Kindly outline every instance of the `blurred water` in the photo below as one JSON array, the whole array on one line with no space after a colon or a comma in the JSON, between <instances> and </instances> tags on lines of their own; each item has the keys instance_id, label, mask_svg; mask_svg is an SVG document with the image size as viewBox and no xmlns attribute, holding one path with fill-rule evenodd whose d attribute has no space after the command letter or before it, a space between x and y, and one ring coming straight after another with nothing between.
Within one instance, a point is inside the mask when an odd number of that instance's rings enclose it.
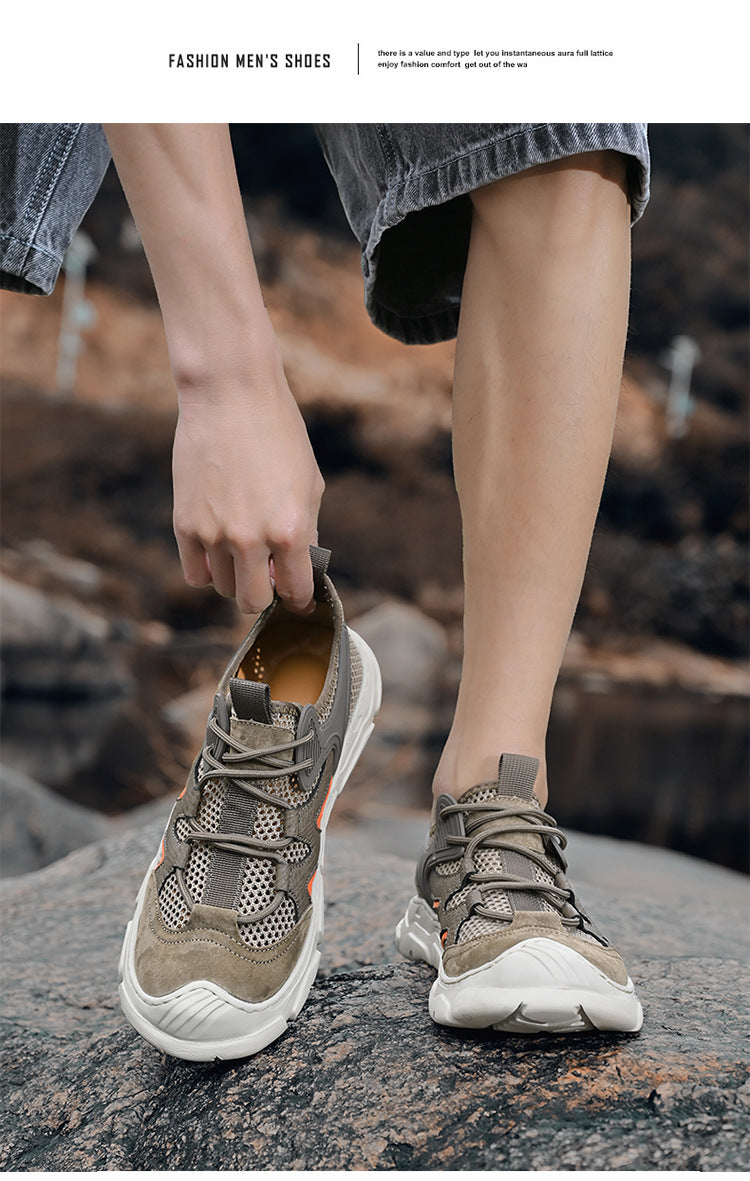
<instances>
[{"instance_id":1,"label":"blurred water","mask_svg":"<svg viewBox=\"0 0 750 1181\"><path fill-rule=\"evenodd\" d=\"M674 688L667 690L627 689L599 692L566 683L557 688L547 743L553 813L562 823L585 832L600 833L678 850L745 872L750 868L748 814L748 704L743 698L702 695Z\"/></svg>"}]
</instances>

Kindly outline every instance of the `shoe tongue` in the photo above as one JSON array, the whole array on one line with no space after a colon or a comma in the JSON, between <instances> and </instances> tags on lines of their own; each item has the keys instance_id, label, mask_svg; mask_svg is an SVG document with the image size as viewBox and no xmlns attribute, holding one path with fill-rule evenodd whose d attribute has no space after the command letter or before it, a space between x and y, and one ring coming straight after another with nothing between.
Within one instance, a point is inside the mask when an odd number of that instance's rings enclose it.
<instances>
[{"instance_id":1,"label":"shoe tongue","mask_svg":"<svg viewBox=\"0 0 750 1181\"><path fill-rule=\"evenodd\" d=\"M539 760L532 757L507 753L500 756L498 767L497 792L498 796L510 796L531 801L534 797L534 787L539 767Z\"/></svg>"},{"instance_id":2,"label":"shoe tongue","mask_svg":"<svg viewBox=\"0 0 750 1181\"><path fill-rule=\"evenodd\" d=\"M255 682L240 678L231 678L229 692L232 708L230 723L230 734L256 751L289 741L295 737L300 708L291 703L271 700L269 685L262 682ZM293 753L278 755L283 760L293 762Z\"/></svg>"},{"instance_id":3,"label":"shoe tongue","mask_svg":"<svg viewBox=\"0 0 750 1181\"><path fill-rule=\"evenodd\" d=\"M235 715L239 718L266 724L271 724L271 704L270 689L268 685L261 682L252 681L242 678L231 678L230 683L230 697Z\"/></svg>"},{"instance_id":4,"label":"shoe tongue","mask_svg":"<svg viewBox=\"0 0 750 1181\"><path fill-rule=\"evenodd\" d=\"M478 785L463 797L470 802L502 801L510 799L526 801L538 807L538 802L533 792L540 761L532 757L513 754L502 754L499 761L497 781ZM513 828L511 840L520 851L526 848L545 854L544 841L539 831L530 827L528 832L517 832L518 817L514 817L512 807L510 815L506 821L493 821L501 827ZM467 818L465 831L470 832L482 823L482 815Z\"/></svg>"}]
</instances>

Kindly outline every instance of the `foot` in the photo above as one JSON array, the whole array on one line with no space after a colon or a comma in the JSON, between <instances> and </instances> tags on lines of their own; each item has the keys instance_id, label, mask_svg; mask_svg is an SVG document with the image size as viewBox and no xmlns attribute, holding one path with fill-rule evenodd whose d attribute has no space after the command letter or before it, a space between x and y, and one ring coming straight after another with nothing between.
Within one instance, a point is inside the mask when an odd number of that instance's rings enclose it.
<instances>
[{"instance_id":1,"label":"foot","mask_svg":"<svg viewBox=\"0 0 750 1181\"><path fill-rule=\"evenodd\" d=\"M326 572L328 551L313 550L317 607L310 616L291 615L278 599L260 616L231 661L219 685L203 745L169 819L162 844L138 894L135 915L127 929L120 962L120 1000L127 1019L150 1042L170 1055L191 1060L232 1059L256 1053L282 1034L304 1004L317 971L324 908L322 872L326 826L332 808L370 734L380 701L380 673L369 647L345 625L340 601Z\"/></svg>"},{"instance_id":2,"label":"foot","mask_svg":"<svg viewBox=\"0 0 750 1181\"><path fill-rule=\"evenodd\" d=\"M642 1010L622 959L587 917L565 877L566 862L562 854L566 841L552 817L541 809L533 794L538 760L506 753L500 759L497 781L476 786L457 801L447 794L436 801L434 824L417 868L417 891L396 931L396 944L403 955L431 963L439 973L430 993L429 1010L439 1024L529 1034L602 1030L635 1032L642 1026Z\"/></svg>"}]
</instances>

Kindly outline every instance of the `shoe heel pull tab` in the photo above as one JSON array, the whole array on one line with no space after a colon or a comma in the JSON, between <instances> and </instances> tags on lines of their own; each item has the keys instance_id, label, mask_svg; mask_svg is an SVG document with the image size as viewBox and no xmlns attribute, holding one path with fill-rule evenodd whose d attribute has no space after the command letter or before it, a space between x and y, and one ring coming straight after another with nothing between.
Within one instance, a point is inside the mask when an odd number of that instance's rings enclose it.
<instances>
[{"instance_id":1,"label":"shoe heel pull tab","mask_svg":"<svg viewBox=\"0 0 750 1181\"><path fill-rule=\"evenodd\" d=\"M310 554L314 580L314 584L316 592L322 590L324 585L324 577L327 571L331 555L331 551L323 547L310 545L309 550Z\"/></svg>"}]
</instances>

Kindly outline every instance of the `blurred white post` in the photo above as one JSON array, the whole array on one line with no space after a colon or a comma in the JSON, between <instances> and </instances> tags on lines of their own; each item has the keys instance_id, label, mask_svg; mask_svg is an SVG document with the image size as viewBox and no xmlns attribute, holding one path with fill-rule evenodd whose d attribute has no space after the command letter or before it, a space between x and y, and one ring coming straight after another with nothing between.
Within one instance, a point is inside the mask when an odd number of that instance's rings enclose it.
<instances>
[{"instance_id":1,"label":"blurred white post","mask_svg":"<svg viewBox=\"0 0 750 1181\"><path fill-rule=\"evenodd\" d=\"M673 339L671 348L663 353L663 361L671 370L670 386L667 394L666 423L668 434L675 439L686 435L688 419L694 408L694 400L690 395L690 391L693 368L701 356L700 348L694 338L681 334Z\"/></svg>"},{"instance_id":2,"label":"blurred white post","mask_svg":"<svg viewBox=\"0 0 750 1181\"><path fill-rule=\"evenodd\" d=\"M95 322L95 308L85 298L86 269L96 256L96 250L90 238L79 230L74 236L65 254L62 265L65 276L61 323L58 344L56 379L56 392L59 397L66 398L73 394L78 358L81 345L81 332Z\"/></svg>"}]
</instances>

